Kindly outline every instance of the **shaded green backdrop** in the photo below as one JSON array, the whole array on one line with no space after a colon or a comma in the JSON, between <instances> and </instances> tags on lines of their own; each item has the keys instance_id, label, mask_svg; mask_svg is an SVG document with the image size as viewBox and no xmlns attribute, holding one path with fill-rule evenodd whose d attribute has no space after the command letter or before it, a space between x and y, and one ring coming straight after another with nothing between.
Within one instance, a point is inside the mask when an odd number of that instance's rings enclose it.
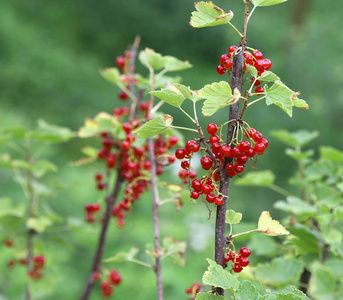
<instances>
[{"instance_id":1,"label":"shaded green backdrop","mask_svg":"<svg viewBox=\"0 0 343 300\"><path fill-rule=\"evenodd\" d=\"M0 1L0 128L19 126L34 128L37 119L42 118L51 123L69 127L75 130L82 125L84 118L93 116L99 111L111 112L114 106L121 105L117 98L117 91L99 76L98 69L114 65L115 57L123 52L138 33L142 37L141 48L149 47L165 55L172 55L191 62L194 68L179 74L184 78L183 83L197 89L207 83L222 80L215 71L220 55L226 52L228 47L240 41L229 28L221 27L201 29L191 28L188 24L194 1L185 0L165 1L154 0L136 1L132 0L120 1L29 1ZM272 169L277 175L277 182L285 186L285 180L297 167L284 154L284 146L267 135L271 129L286 128L290 130L305 129L320 131L320 136L314 145L331 145L342 150L343 144L341 136L343 105L342 55L343 39L341 13L343 6L342 1L299 0L272 7L257 9L251 21L248 33L248 46L260 49L273 63L272 69L295 91L301 91L301 96L311 105L308 111L295 109L292 120L277 107L267 107L260 102L253 111L247 111L245 116L248 122L260 130L270 142L269 149L259 161L259 169ZM187 255L188 263L187 268L176 267L166 262L162 267L169 270L164 275L167 299L185 299L184 289L193 282L200 281L205 265L204 257L213 257L211 229L211 221L207 222L207 210L200 203L194 207L187 203L182 213L177 214L172 207L162 207L162 235L172 232L177 239L191 241L194 237L194 231L201 231L206 238L204 249L191 248ZM48 276L51 280L53 296L42 295L39 299L76 299L80 293L86 278L97 233L97 228L84 224L85 230L57 236L61 246L48 246ZM61 192L51 201L51 205L63 216L83 219L83 205L97 199L100 195L88 186L97 168L88 166L78 169L68 166L66 162L80 158L79 147L88 143L74 140L70 143L46 152L60 167L59 175L51 176L51 182L58 180L71 185L70 189ZM113 255L111 248L126 250L133 246L144 247L145 243L152 241L151 212L148 196L134 208L133 217L119 234L117 229L112 228L110 244L106 256ZM152 272L130 264L115 267L123 272L123 284L114 294L114 299L155 299L155 284ZM243 212L246 221L255 221L262 210L269 210L274 214L278 214L270 205L280 196L263 190L238 188L231 191L232 208ZM11 180L11 173L1 171L1 196L11 196L19 202L23 200L21 192ZM215 2L225 10L233 10L235 14L233 22L240 29L242 17L242 1L221 1ZM22 299L15 289L23 284L14 280L21 271L16 269L10 277L8 292L12 299ZM6 259L8 254L5 249L1 255L0 274L7 274ZM176 124L182 124L182 116L170 108ZM225 111L216 114L214 119L226 121L227 117ZM139 298L131 287L134 283L140 291ZM169 222L179 217L181 226ZM94 291L92 299L100 299L99 293Z\"/></svg>"}]
</instances>

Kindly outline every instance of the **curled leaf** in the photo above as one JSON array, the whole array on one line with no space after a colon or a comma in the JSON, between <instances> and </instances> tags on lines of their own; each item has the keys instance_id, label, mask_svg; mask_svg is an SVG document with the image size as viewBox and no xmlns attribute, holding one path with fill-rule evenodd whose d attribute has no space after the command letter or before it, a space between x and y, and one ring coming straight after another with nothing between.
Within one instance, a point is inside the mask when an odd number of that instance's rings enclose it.
<instances>
[{"instance_id":1,"label":"curled leaf","mask_svg":"<svg viewBox=\"0 0 343 300\"><path fill-rule=\"evenodd\" d=\"M278 222L280 221L274 220L272 219L269 212L267 211L263 211L259 219L258 224L258 230L263 233L270 236L284 235L288 235L290 233Z\"/></svg>"}]
</instances>

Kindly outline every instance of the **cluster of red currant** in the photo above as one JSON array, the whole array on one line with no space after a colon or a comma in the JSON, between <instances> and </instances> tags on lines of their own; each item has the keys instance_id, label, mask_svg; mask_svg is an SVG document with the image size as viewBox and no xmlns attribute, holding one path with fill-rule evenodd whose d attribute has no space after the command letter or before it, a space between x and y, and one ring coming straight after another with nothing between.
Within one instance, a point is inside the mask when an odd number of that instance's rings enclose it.
<instances>
[{"instance_id":1,"label":"cluster of red currant","mask_svg":"<svg viewBox=\"0 0 343 300\"><path fill-rule=\"evenodd\" d=\"M270 69L272 65L271 61L267 58L263 58L263 53L257 50L251 52L247 50L244 53L244 58L245 62L243 68L244 72L246 69L246 64L253 66L257 69L259 76L266 71ZM230 72L232 68L233 53L238 47L234 45L229 47L228 54L221 55L220 60L220 65L217 66L217 73L220 75L224 75L227 71ZM254 92L258 94L265 92L263 88L258 85L262 84L258 80L254 83L255 80L253 77L251 81L256 87Z\"/></svg>"},{"instance_id":2,"label":"cluster of red currant","mask_svg":"<svg viewBox=\"0 0 343 300\"><path fill-rule=\"evenodd\" d=\"M107 298L111 296L113 292L114 288L114 286L118 286L122 281L122 277L115 268L109 272L107 280L103 280L101 283L101 285L102 295ZM101 276L100 272L94 272L92 275L94 280L98 280L102 277Z\"/></svg>"},{"instance_id":3,"label":"cluster of red currant","mask_svg":"<svg viewBox=\"0 0 343 300\"><path fill-rule=\"evenodd\" d=\"M41 255L37 255L32 258L33 266L32 270L28 273L28 276L34 279L39 279L41 278L43 269L45 265L45 257Z\"/></svg>"},{"instance_id":4,"label":"cluster of red currant","mask_svg":"<svg viewBox=\"0 0 343 300\"><path fill-rule=\"evenodd\" d=\"M254 157L258 155L262 155L268 146L268 141L264 139L261 133L252 128L248 128L245 132L245 137L249 140L243 140L234 147L230 145L221 142L221 138L217 135L218 127L215 123L210 123L207 127L207 131L210 135L208 142L211 146L212 152L216 159L219 166L222 167L224 163L225 158L230 158L231 162L226 164L225 168L228 176L232 177L243 172L245 164ZM223 198L218 193L218 188L216 182L220 180L220 175L216 169L214 169L214 163L210 156L204 155L200 160L201 165L204 170L208 171L206 175L200 179L196 179L197 173L191 169L190 163L193 153L200 151L200 147L199 143L189 139L185 145L185 148L180 148L176 150L175 157L181 160L181 166L182 170L179 173L179 177L187 184L191 178L191 186L193 189L191 192L191 198L198 199L201 194L206 195L206 201L209 203L214 203L220 206L223 202Z\"/></svg>"},{"instance_id":5,"label":"cluster of red currant","mask_svg":"<svg viewBox=\"0 0 343 300\"><path fill-rule=\"evenodd\" d=\"M249 257L251 252L250 252L249 248L245 247L242 247L239 252L240 253L237 253L230 249L227 253L225 257L225 261L226 263L230 261L232 261L233 262L232 271L239 273L242 271L243 267L245 267L249 265L249 262L248 257Z\"/></svg>"},{"instance_id":6,"label":"cluster of red currant","mask_svg":"<svg viewBox=\"0 0 343 300\"><path fill-rule=\"evenodd\" d=\"M94 223L95 220L94 215L95 213L100 211L100 205L97 203L93 203L95 204L89 204L85 205L86 221L86 222L90 223Z\"/></svg>"},{"instance_id":7,"label":"cluster of red currant","mask_svg":"<svg viewBox=\"0 0 343 300\"><path fill-rule=\"evenodd\" d=\"M201 287L199 283L193 283L190 287L186 288L185 292L187 292L185 293L192 296L188 299L191 300L195 299L195 298L197 294L200 290Z\"/></svg>"}]
</instances>

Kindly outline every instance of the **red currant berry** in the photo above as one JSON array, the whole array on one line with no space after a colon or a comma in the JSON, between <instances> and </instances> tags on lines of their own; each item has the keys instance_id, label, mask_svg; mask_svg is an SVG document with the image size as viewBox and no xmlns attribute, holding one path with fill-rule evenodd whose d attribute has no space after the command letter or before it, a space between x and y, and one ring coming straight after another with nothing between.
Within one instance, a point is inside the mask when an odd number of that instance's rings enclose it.
<instances>
[{"instance_id":1,"label":"red currant berry","mask_svg":"<svg viewBox=\"0 0 343 300\"><path fill-rule=\"evenodd\" d=\"M229 59L223 62L225 63L223 65L226 69L230 70L232 68L232 64L233 64L231 59Z\"/></svg>"},{"instance_id":2,"label":"red currant berry","mask_svg":"<svg viewBox=\"0 0 343 300\"><path fill-rule=\"evenodd\" d=\"M212 144L212 151L215 155L216 154L220 153L221 148L221 144L218 142L216 142Z\"/></svg>"},{"instance_id":3,"label":"red currant berry","mask_svg":"<svg viewBox=\"0 0 343 300\"><path fill-rule=\"evenodd\" d=\"M254 92L257 94L260 94L264 93L264 89L261 87L256 87Z\"/></svg>"},{"instance_id":4,"label":"red currant berry","mask_svg":"<svg viewBox=\"0 0 343 300\"><path fill-rule=\"evenodd\" d=\"M168 140L169 145L169 149L170 148L177 144L178 140L179 139L175 136L170 136Z\"/></svg>"},{"instance_id":5,"label":"red currant berry","mask_svg":"<svg viewBox=\"0 0 343 300\"><path fill-rule=\"evenodd\" d=\"M241 272L243 268L242 267L239 263L235 263L232 269L235 273L240 273Z\"/></svg>"},{"instance_id":6,"label":"red currant berry","mask_svg":"<svg viewBox=\"0 0 343 300\"><path fill-rule=\"evenodd\" d=\"M207 194L206 199L208 203L214 203L215 201L216 196L212 193L208 193L210 194Z\"/></svg>"},{"instance_id":7,"label":"red currant berry","mask_svg":"<svg viewBox=\"0 0 343 300\"><path fill-rule=\"evenodd\" d=\"M230 59L230 55L226 54L222 54L224 55L221 55L220 59L220 63L223 67L225 61L229 59Z\"/></svg>"},{"instance_id":8,"label":"red currant berry","mask_svg":"<svg viewBox=\"0 0 343 300\"><path fill-rule=\"evenodd\" d=\"M241 257L240 264L242 267L245 267L249 265L249 261L248 258L244 257Z\"/></svg>"},{"instance_id":9,"label":"red currant berry","mask_svg":"<svg viewBox=\"0 0 343 300\"><path fill-rule=\"evenodd\" d=\"M262 141L263 137L263 136L260 132L256 131L253 135L252 137L253 139L256 143L260 143Z\"/></svg>"},{"instance_id":10,"label":"red currant berry","mask_svg":"<svg viewBox=\"0 0 343 300\"><path fill-rule=\"evenodd\" d=\"M234 45L230 46L228 50L228 54L230 54L234 52L238 47Z\"/></svg>"},{"instance_id":11,"label":"red currant berry","mask_svg":"<svg viewBox=\"0 0 343 300\"><path fill-rule=\"evenodd\" d=\"M106 186L106 184L104 183L98 183L97 185L97 189L100 190L104 190Z\"/></svg>"},{"instance_id":12,"label":"red currant berry","mask_svg":"<svg viewBox=\"0 0 343 300\"><path fill-rule=\"evenodd\" d=\"M226 71L225 67L221 65L218 65L216 70L218 75L224 75Z\"/></svg>"},{"instance_id":13,"label":"red currant berry","mask_svg":"<svg viewBox=\"0 0 343 300\"><path fill-rule=\"evenodd\" d=\"M110 284L110 283L104 281L104 282L101 283L101 287L102 293L104 297L109 297L111 296L113 291L113 287Z\"/></svg>"},{"instance_id":14,"label":"red currant berry","mask_svg":"<svg viewBox=\"0 0 343 300\"><path fill-rule=\"evenodd\" d=\"M188 288L185 290L186 294L192 294L192 289L190 288Z\"/></svg>"},{"instance_id":15,"label":"red currant berry","mask_svg":"<svg viewBox=\"0 0 343 300\"><path fill-rule=\"evenodd\" d=\"M246 155L249 159L250 158L254 157L255 153L255 152L254 148L249 148L247 152L246 150Z\"/></svg>"},{"instance_id":16,"label":"red currant berry","mask_svg":"<svg viewBox=\"0 0 343 300\"><path fill-rule=\"evenodd\" d=\"M239 164L244 165L246 162L247 164L248 158L246 155L241 155L241 156L237 158L236 163Z\"/></svg>"},{"instance_id":17,"label":"red currant berry","mask_svg":"<svg viewBox=\"0 0 343 300\"><path fill-rule=\"evenodd\" d=\"M111 270L111 272L109 274L109 279L110 283L113 283L114 285L118 285L120 284L122 280L122 276L117 272L117 270L113 269L115 270Z\"/></svg>"},{"instance_id":18,"label":"red currant berry","mask_svg":"<svg viewBox=\"0 0 343 300\"><path fill-rule=\"evenodd\" d=\"M217 124L213 123L209 123L211 124L208 124L207 128L207 132L212 135L216 134L216 133L218 129L218 128Z\"/></svg>"},{"instance_id":19,"label":"red currant berry","mask_svg":"<svg viewBox=\"0 0 343 300\"><path fill-rule=\"evenodd\" d=\"M189 169L190 166L189 161L182 161L181 164L181 168L186 170Z\"/></svg>"},{"instance_id":20,"label":"red currant berry","mask_svg":"<svg viewBox=\"0 0 343 300\"><path fill-rule=\"evenodd\" d=\"M175 162L175 157L173 156L169 156L168 158L168 162L171 164Z\"/></svg>"},{"instance_id":21,"label":"red currant berry","mask_svg":"<svg viewBox=\"0 0 343 300\"><path fill-rule=\"evenodd\" d=\"M179 177L182 179L186 179L188 176L188 172L186 170L182 169L179 173ZM187 184L187 181L186 182Z\"/></svg>"},{"instance_id":22,"label":"red currant berry","mask_svg":"<svg viewBox=\"0 0 343 300\"><path fill-rule=\"evenodd\" d=\"M238 147L242 152L246 152L251 146L249 141L242 141L237 145L237 149Z\"/></svg>"},{"instance_id":23,"label":"red currant berry","mask_svg":"<svg viewBox=\"0 0 343 300\"><path fill-rule=\"evenodd\" d=\"M242 173L244 170L244 165L242 165L236 164L234 167L234 168L235 173L239 174L237 173Z\"/></svg>"},{"instance_id":24,"label":"red currant berry","mask_svg":"<svg viewBox=\"0 0 343 300\"><path fill-rule=\"evenodd\" d=\"M116 64L119 68L123 68L125 64L125 60L123 56L118 56L116 59Z\"/></svg>"},{"instance_id":25,"label":"red currant berry","mask_svg":"<svg viewBox=\"0 0 343 300\"><path fill-rule=\"evenodd\" d=\"M271 68L272 64L270 60L269 59L265 59L263 60L264 62L264 66L265 70L269 70Z\"/></svg>"},{"instance_id":26,"label":"red currant berry","mask_svg":"<svg viewBox=\"0 0 343 300\"><path fill-rule=\"evenodd\" d=\"M129 141L126 140L122 142L122 146L123 150L128 150L129 149L131 145Z\"/></svg>"},{"instance_id":27,"label":"red currant berry","mask_svg":"<svg viewBox=\"0 0 343 300\"><path fill-rule=\"evenodd\" d=\"M203 156L200 161L203 169L206 170L210 170L212 167L213 163L212 159L208 156Z\"/></svg>"},{"instance_id":28,"label":"red currant berry","mask_svg":"<svg viewBox=\"0 0 343 300\"><path fill-rule=\"evenodd\" d=\"M185 149L187 153L189 153L193 152L194 146L196 143L194 140L191 140L187 141L187 142L185 146Z\"/></svg>"},{"instance_id":29,"label":"red currant berry","mask_svg":"<svg viewBox=\"0 0 343 300\"><path fill-rule=\"evenodd\" d=\"M175 153L175 157L179 159L183 159L184 158L186 154L186 150L182 148L180 148L176 150Z\"/></svg>"},{"instance_id":30,"label":"red currant berry","mask_svg":"<svg viewBox=\"0 0 343 300\"><path fill-rule=\"evenodd\" d=\"M207 195L208 194L211 192L212 192L213 188L212 189L211 185L207 184L204 184L202 187L202 193Z\"/></svg>"},{"instance_id":31,"label":"red currant berry","mask_svg":"<svg viewBox=\"0 0 343 300\"><path fill-rule=\"evenodd\" d=\"M192 182L192 186L194 190L199 192L200 191L202 190L202 184L200 180L198 179L194 179Z\"/></svg>"},{"instance_id":32,"label":"red currant berry","mask_svg":"<svg viewBox=\"0 0 343 300\"><path fill-rule=\"evenodd\" d=\"M250 52L244 52L244 54L245 62L250 65L254 65L254 60Z\"/></svg>"},{"instance_id":33,"label":"red currant berry","mask_svg":"<svg viewBox=\"0 0 343 300\"><path fill-rule=\"evenodd\" d=\"M215 204L219 206L221 206L222 205L224 201L222 197L218 196L216 197L215 198Z\"/></svg>"},{"instance_id":34,"label":"red currant berry","mask_svg":"<svg viewBox=\"0 0 343 300\"><path fill-rule=\"evenodd\" d=\"M100 279L100 273L98 272L93 272L92 275L94 281L95 279L95 281Z\"/></svg>"},{"instance_id":35,"label":"red currant berry","mask_svg":"<svg viewBox=\"0 0 343 300\"><path fill-rule=\"evenodd\" d=\"M118 95L118 96L120 100L124 101L128 100L129 97L128 94L123 91L120 91Z\"/></svg>"},{"instance_id":36,"label":"red currant berry","mask_svg":"<svg viewBox=\"0 0 343 300\"><path fill-rule=\"evenodd\" d=\"M246 258L250 256L251 252L249 248L247 247L242 247L240 250L240 254L242 257L246 257Z\"/></svg>"},{"instance_id":37,"label":"red currant berry","mask_svg":"<svg viewBox=\"0 0 343 300\"><path fill-rule=\"evenodd\" d=\"M255 60L259 60L263 59L263 55L262 52L261 52L257 50L253 52L252 51L252 55L257 59Z\"/></svg>"},{"instance_id":38,"label":"red currant berry","mask_svg":"<svg viewBox=\"0 0 343 300\"><path fill-rule=\"evenodd\" d=\"M239 157L242 153L242 152L239 148L235 147L231 149L232 156L235 158Z\"/></svg>"},{"instance_id":39,"label":"red currant berry","mask_svg":"<svg viewBox=\"0 0 343 300\"><path fill-rule=\"evenodd\" d=\"M245 134L246 137L249 138L253 138L253 136L256 131L254 128L251 128L247 130Z\"/></svg>"},{"instance_id":40,"label":"red currant berry","mask_svg":"<svg viewBox=\"0 0 343 300\"><path fill-rule=\"evenodd\" d=\"M217 171L215 174L214 172L214 179L215 181L219 181L220 179L220 175Z\"/></svg>"},{"instance_id":41,"label":"red currant berry","mask_svg":"<svg viewBox=\"0 0 343 300\"><path fill-rule=\"evenodd\" d=\"M255 148L254 148L256 153L259 155L262 155L264 153L266 146L265 148L265 144L261 143L257 143L255 146Z\"/></svg>"},{"instance_id":42,"label":"red currant berry","mask_svg":"<svg viewBox=\"0 0 343 300\"><path fill-rule=\"evenodd\" d=\"M192 191L191 194L191 198L196 199L198 199L200 195L201 194L197 191Z\"/></svg>"},{"instance_id":43,"label":"red currant berry","mask_svg":"<svg viewBox=\"0 0 343 300\"><path fill-rule=\"evenodd\" d=\"M101 173L97 173L95 176L95 180L99 182L103 180L103 175Z\"/></svg>"},{"instance_id":44,"label":"red currant berry","mask_svg":"<svg viewBox=\"0 0 343 300\"><path fill-rule=\"evenodd\" d=\"M268 139L267 141L264 137L261 142L262 143L266 146L264 147L267 148L269 144Z\"/></svg>"},{"instance_id":45,"label":"red currant berry","mask_svg":"<svg viewBox=\"0 0 343 300\"><path fill-rule=\"evenodd\" d=\"M220 154L224 157L230 157L231 148L228 145L224 144L221 148L220 150Z\"/></svg>"},{"instance_id":46,"label":"red currant berry","mask_svg":"<svg viewBox=\"0 0 343 300\"><path fill-rule=\"evenodd\" d=\"M196 171L192 170L189 172L189 176L191 180L192 179L196 178L197 174Z\"/></svg>"},{"instance_id":47,"label":"red currant berry","mask_svg":"<svg viewBox=\"0 0 343 300\"><path fill-rule=\"evenodd\" d=\"M212 144L220 141L219 136L214 134L212 134L209 139L210 144Z\"/></svg>"},{"instance_id":48,"label":"red currant berry","mask_svg":"<svg viewBox=\"0 0 343 300\"><path fill-rule=\"evenodd\" d=\"M263 71L265 67L264 60L257 60L254 65L257 70L259 71Z\"/></svg>"},{"instance_id":49,"label":"red currant berry","mask_svg":"<svg viewBox=\"0 0 343 300\"><path fill-rule=\"evenodd\" d=\"M37 255L35 256L34 256L32 260L33 260L34 266L38 269L42 269L44 267L45 263L45 257L41 255Z\"/></svg>"}]
</instances>

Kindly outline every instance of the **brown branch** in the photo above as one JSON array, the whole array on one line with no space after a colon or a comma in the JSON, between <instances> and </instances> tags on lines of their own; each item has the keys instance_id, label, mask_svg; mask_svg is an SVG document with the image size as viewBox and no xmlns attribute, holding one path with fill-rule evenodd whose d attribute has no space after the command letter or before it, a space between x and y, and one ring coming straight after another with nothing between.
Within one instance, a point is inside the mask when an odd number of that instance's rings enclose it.
<instances>
[{"instance_id":1,"label":"brown branch","mask_svg":"<svg viewBox=\"0 0 343 300\"><path fill-rule=\"evenodd\" d=\"M225 257L226 244L225 231L225 221L229 191L231 178L227 174L225 168L226 164L232 161L232 159L226 157L222 170L221 168L220 185L219 191L224 197L224 202L221 206L217 206L215 230L215 262L225 268L225 263L224 259ZM246 0L243 30L243 36L239 47L235 52L233 58L232 75L231 88L233 92L236 89L241 90L243 78L243 71L244 59L243 54L245 50L247 25L249 0ZM239 118L239 101L230 106L227 141L227 145L232 141L235 128L238 124L235 122L229 122ZM224 295L224 289L217 287L214 290L217 295ZM234 147L236 143L232 143L231 146Z\"/></svg>"},{"instance_id":2,"label":"brown branch","mask_svg":"<svg viewBox=\"0 0 343 300\"><path fill-rule=\"evenodd\" d=\"M104 218L98 243L94 257L92 266L87 282L86 286L80 299L83 300L87 300L93 287L94 283L93 273L98 272L104 249L105 246L107 233L113 208L117 200L121 185L124 180L121 176L118 170L118 174L112 194L106 198L106 209Z\"/></svg>"}]
</instances>

